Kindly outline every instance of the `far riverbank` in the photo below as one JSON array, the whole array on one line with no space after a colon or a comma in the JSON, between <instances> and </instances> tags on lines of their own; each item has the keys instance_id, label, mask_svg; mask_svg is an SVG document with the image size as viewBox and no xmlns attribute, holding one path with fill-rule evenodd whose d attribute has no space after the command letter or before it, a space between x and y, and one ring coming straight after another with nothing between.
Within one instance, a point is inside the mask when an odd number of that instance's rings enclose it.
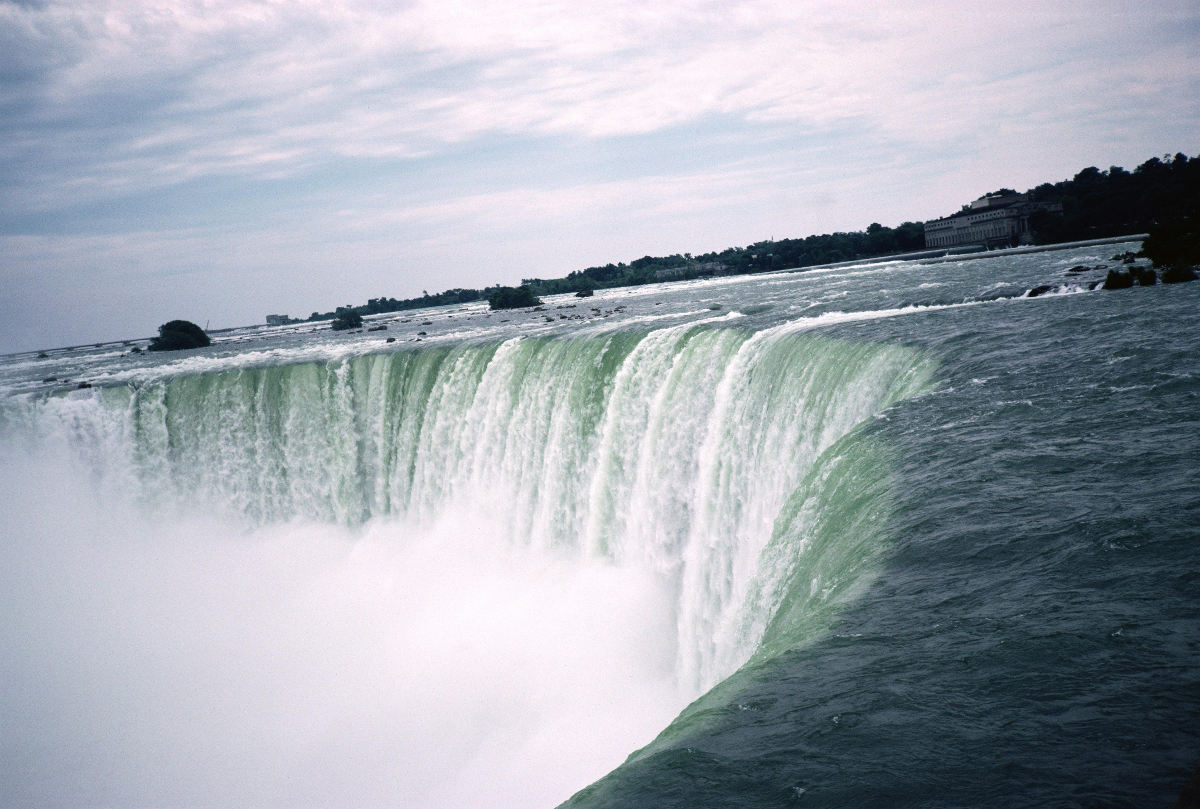
<instances>
[{"instance_id":1,"label":"far riverbank","mask_svg":"<svg viewBox=\"0 0 1200 809\"><path fill-rule=\"evenodd\" d=\"M954 262L1078 248L1092 246L1144 240L1149 234L1141 233L1126 235L1041 245L1032 245L988 250L981 247L961 247L905 253L901 254L815 265L809 265L779 271L782 272L805 272L813 270L876 264L904 261L920 261L924 263L937 263Z\"/></svg>"}]
</instances>

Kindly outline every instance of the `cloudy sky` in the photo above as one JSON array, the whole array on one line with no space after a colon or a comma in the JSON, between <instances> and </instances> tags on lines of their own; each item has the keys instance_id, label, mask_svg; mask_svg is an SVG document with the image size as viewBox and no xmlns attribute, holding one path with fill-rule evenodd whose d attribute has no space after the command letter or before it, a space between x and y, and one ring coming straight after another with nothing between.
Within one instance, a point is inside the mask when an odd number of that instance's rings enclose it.
<instances>
[{"instance_id":1,"label":"cloudy sky","mask_svg":"<svg viewBox=\"0 0 1200 809\"><path fill-rule=\"evenodd\" d=\"M1200 152L1200 8L1194 0L1020 2L811 2L807 0L593 0L407 0L0 0L0 352L150 335L166 320L180 317L216 327L259 323L268 312L301 316L375 298L556 276L587 266L679 252L696 253L759 241L936 217L987 191L1063 179L1088 165L1133 167L1153 155Z\"/></svg>"}]
</instances>

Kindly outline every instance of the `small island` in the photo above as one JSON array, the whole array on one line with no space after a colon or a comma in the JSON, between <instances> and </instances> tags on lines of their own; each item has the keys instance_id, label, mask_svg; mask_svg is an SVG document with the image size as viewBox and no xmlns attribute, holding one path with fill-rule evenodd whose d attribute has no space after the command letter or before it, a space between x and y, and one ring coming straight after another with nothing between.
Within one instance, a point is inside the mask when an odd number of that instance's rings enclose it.
<instances>
[{"instance_id":1,"label":"small island","mask_svg":"<svg viewBox=\"0 0 1200 809\"><path fill-rule=\"evenodd\" d=\"M541 305L542 301L535 295L532 288L526 284L516 287L500 287L494 288L489 292L488 301L491 310L523 308Z\"/></svg>"},{"instance_id":2,"label":"small island","mask_svg":"<svg viewBox=\"0 0 1200 809\"><path fill-rule=\"evenodd\" d=\"M331 325L331 329L339 331L362 328L363 324L363 318L359 313L350 308L344 307L339 307L336 311L336 315Z\"/></svg>"},{"instance_id":3,"label":"small island","mask_svg":"<svg viewBox=\"0 0 1200 809\"><path fill-rule=\"evenodd\" d=\"M211 340L202 328L194 323L184 320L173 320L159 326L159 335L153 339L147 350L154 351L182 350L207 347L211 344Z\"/></svg>"}]
</instances>

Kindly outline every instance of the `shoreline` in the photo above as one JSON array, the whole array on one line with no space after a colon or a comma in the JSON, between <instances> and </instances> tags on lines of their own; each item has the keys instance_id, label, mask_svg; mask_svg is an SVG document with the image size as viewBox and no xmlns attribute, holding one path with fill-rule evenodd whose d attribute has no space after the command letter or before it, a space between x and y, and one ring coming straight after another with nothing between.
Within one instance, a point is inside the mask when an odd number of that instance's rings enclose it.
<instances>
[{"instance_id":1,"label":"shoreline","mask_svg":"<svg viewBox=\"0 0 1200 809\"><path fill-rule=\"evenodd\" d=\"M897 262L917 262L931 264L982 259L1077 248L1133 241L1143 241L1149 234L1140 233L1117 236L1040 245L1028 245L1010 248L990 249L949 248L906 253L901 254L799 267L773 271L783 273L795 273L821 269L827 269ZM955 252L955 250L967 250L970 252Z\"/></svg>"},{"instance_id":2,"label":"shoreline","mask_svg":"<svg viewBox=\"0 0 1200 809\"><path fill-rule=\"evenodd\" d=\"M824 264L773 270L768 272L741 274L746 275L766 275L778 273L800 273L808 271L899 262L917 262L931 264L991 258L1068 249L1123 242L1144 240L1148 234L1142 233L1086 240L991 250L974 250L970 252L954 252L958 250L971 250L970 246L963 248L944 248ZM68 346L62 346L5 353L0 356L8 357L47 351L68 351L83 348L100 348L127 343L137 343L152 340L152 335ZM244 329L254 328L264 324L249 324L205 330L210 334L217 334ZM603 289L620 289L626 287L609 287ZM673 283L673 281L660 281L654 283ZM450 306L456 304L442 304L439 306ZM314 321L314 323L324 323L329 321ZM732 276L713 276L718 277L736 277Z\"/></svg>"}]
</instances>

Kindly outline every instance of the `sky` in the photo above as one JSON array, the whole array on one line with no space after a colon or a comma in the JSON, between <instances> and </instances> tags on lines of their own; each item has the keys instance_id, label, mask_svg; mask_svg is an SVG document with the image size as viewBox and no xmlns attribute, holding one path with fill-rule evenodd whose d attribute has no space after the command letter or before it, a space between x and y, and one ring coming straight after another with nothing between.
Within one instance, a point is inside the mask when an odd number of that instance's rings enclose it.
<instances>
[{"instance_id":1,"label":"sky","mask_svg":"<svg viewBox=\"0 0 1200 809\"><path fill-rule=\"evenodd\" d=\"M761 241L936 218L987 192L1067 179L1086 166L1132 168L1153 156L1200 153L1200 8L1194 0L1055 2L811 2L807 0L596 0L592 2L445 0L262 0L0 0L0 353L154 335L162 322L179 318L216 328L261 323L269 312L301 317L378 297L406 298L450 288L510 284L646 255L697 254Z\"/></svg>"}]
</instances>

